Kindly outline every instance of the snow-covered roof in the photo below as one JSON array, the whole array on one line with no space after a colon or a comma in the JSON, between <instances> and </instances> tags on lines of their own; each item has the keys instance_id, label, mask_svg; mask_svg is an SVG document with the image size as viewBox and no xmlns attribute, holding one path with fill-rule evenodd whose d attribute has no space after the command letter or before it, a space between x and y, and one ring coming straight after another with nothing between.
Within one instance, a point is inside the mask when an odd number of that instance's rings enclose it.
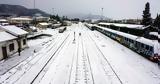
<instances>
[{"instance_id":1,"label":"snow-covered roof","mask_svg":"<svg viewBox=\"0 0 160 84\"><path fill-rule=\"evenodd\" d=\"M31 29L35 30L38 29L34 26L30 26Z\"/></svg>"},{"instance_id":2,"label":"snow-covered roof","mask_svg":"<svg viewBox=\"0 0 160 84\"><path fill-rule=\"evenodd\" d=\"M7 26L0 26L0 28L1 28L10 33L16 36L19 36L24 35L29 33L24 30L20 28L13 25L9 25Z\"/></svg>"},{"instance_id":3,"label":"snow-covered roof","mask_svg":"<svg viewBox=\"0 0 160 84\"><path fill-rule=\"evenodd\" d=\"M18 38L4 31L1 31L0 34L0 42L2 42L10 40L12 40Z\"/></svg>"},{"instance_id":4,"label":"snow-covered roof","mask_svg":"<svg viewBox=\"0 0 160 84\"><path fill-rule=\"evenodd\" d=\"M150 32L149 34L151 35L158 36L158 32Z\"/></svg>"},{"instance_id":5,"label":"snow-covered roof","mask_svg":"<svg viewBox=\"0 0 160 84\"><path fill-rule=\"evenodd\" d=\"M113 23L107 23L101 22L98 24L105 25L112 25L120 27L124 27L136 29L144 29L146 28L142 25L129 24L125 24Z\"/></svg>"},{"instance_id":6,"label":"snow-covered roof","mask_svg":"<svg viewBox=\"0 0 160 84\"><path fill-rule=\"evenodd\" d=\"M11 20L26 20L29 21L27 20L31 21L32 19L31 18L23 17L18 17L14 18L11 18Z\"/></svg>"},{"instance_id":7,"label":"snow-covered roof","mask_svg":"<svg viewBox=\"0 0 160 84\"><path fill-rule=\"evenodd\" d=\"M130 39L135 40L138 42L148 45L153 46L155 45L155 40L150 40L143 37L140 37L126 33L125 33L118 31L107 28L105 28L100 26L94 25L96 26L103 29L116 34L123 36Z\"/></svg>"},{"instance_id":8,"label":"snow-covered roof","mask_svg":"<svg viewBox=\"0 0 160 84\"><path fill-rule=\"evenodd\" d=\"M39 23L40 25L47 26L51 24L44 22L43 23Z\"/></svg>"},{"instance_id":9,"label":"snow-covered roof","mask_svg":"<svg viewBox=\"0 0 160 84\"><path fill-rule=\"evenodd\" d=\"M41 16L40 17L36 17L36 19L49 19L49 17L45 17Z\"/></svg>"},{"instance_id":10,"label":"snow-covered roof","mask_svg":"<svg viewBox=\"0 0 160 84\"><path fill-rule=\"evenodd\" d=\"M5 19L0 19L0 22L7 22L7 20Z\"/></svg>"},{"instance_id":11,"label":"snow-covered roof","mask_svg":"<svg viewBox=\"0 0 160 84\"><path fill-rule=\"evenodd\" d=\"M62 24L58 23L60 24L53 24L53 26L60 26Z\"/></svg>"}]
</instances>

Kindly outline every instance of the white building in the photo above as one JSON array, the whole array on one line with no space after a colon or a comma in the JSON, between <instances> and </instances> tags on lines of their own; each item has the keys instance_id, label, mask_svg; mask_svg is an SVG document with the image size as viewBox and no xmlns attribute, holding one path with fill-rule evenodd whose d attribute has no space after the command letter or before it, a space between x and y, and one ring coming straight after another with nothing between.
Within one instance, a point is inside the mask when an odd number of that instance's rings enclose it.
<instances>
[{"instance_id":1,"label":"white building","mask_svg":"<svg viewBox=\"0 0 160 84\"><path fill-rule=\"evenodd\" d=\"M8 23L9 25L8 20L4 19L0 19L0 25L8 25Z\"/></svg>"},{"instance_id":2,"label":"white building","mask_svg":"<svg viewBox=\"0 0 160 84\"><path fill-rule=\"evenodd\" d=\"M39 29L45 29L51 26L51 23L43 22L42 23L38 23L37 26Z\"/></svg>"},{"instance_id":3,"label":"white building","mask_svg":"<svg viewBox=\"0 0 160 84\"><path fill-rule=\"evenodd\" d=\"M14 17L16 18L11 18L9 19L9 23L12 24L19 26L23 26L23 24L29 24L34 20L32 18L26 17Z\"/></svg>"},{"instance_id":4,"label":"white building","mask_svg":"<svg viewBox=\"0 0 160 84\"><path fill-rule=\"evenodd\" d=\"M0 30L0 60L8 58L8 56L9 56L15 53L15 51L16 53L18 49L18 45L16 39L17 41L17 37L14 36L4 31Z\"/></svg>"},{"instance_id":5,"label":"white building","mask_svg":"<svg viewBox=\"0 0 160 84\"><path fill-rule=\"evenodd\" d=\"M35 17L36 22L48 22L49 21L49 17L45 17L39 16L41 17Z\"/></svg>"},{"instance_id":6,"label":"white building","mask_svg":"<svg viewBox=\"0 0 160 84\"><path fill-rule=\"evenodd\" d=\"M2 33L1 36L3 36L2 38L4 39L5 37L2 35L5 34L6 34L7 38L8 37L13 37L8 39L10 40L5 40L7 39L1 41L0 45L4 45L2 46L3 48L0 48L4 51L0 52L0 54L4 54L1 56L2 59L7 57L5 56L8 56L18 51L20 51L26 48L27 46L28 48L27 41L27 34L29 33L15 26L11 25L8 26L0 26L1 32L2 30L6 32L7 32L7 34L5 33ZM4 48L3 46L6 45L6 48ZM10 53L8 49L12 50L11 51ZM7 46L11 47L12 48L8 48ZM7 52L5 52L6 49ZM13 38L14 37L16 38ZM13 45L10 45L11 44Z\"/></svg>"}]
</instances>

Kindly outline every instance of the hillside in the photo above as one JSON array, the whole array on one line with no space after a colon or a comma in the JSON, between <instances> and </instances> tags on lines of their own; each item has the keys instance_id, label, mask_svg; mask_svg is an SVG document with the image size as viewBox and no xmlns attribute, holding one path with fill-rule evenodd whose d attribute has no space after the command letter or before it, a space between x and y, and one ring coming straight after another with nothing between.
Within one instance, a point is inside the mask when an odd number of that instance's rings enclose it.
<instances>
[{"instance_id":1,"label":"hillside","mask_svg":"<svg viewBox=\"0 0 160 84\"><path fill-rule=\"evenodd\" d=\"M38 9L30 9L23 7L25 6L15 5L1 4L0 5L0 15L6 15L4 14L8 15L12 15L23 16L32 16L37 13L42 14L44 16L48 16L50 15Z\"/></svg>"}]
</instances>

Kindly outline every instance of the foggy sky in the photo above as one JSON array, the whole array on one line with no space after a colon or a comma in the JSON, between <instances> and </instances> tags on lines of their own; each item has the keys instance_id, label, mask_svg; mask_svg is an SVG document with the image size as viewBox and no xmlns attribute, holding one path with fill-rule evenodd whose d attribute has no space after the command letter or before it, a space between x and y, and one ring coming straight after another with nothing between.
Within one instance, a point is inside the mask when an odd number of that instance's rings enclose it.
<instances>
[{"instance_id":1,"label":"foggy sky","mask_svg":"<svg viewBox=\"0 0 160 84\"><path fill-rule=\"evenodd\" d=\"M103 15L110 18L116 19L133 18L142 18L142 15L145 5L146 2L150 2L151 12L153 18L155 18L158 12L159 14L160 12L160 0L36 0L36 8L38 8L48 13L52 13L61 15L74 14L90 14L101 15L101 8L104 8ZM22 5L28 8L33 8L33 0L0 0L0 4L9 4ZM53 9L54 7L54 11Z\"/></svg>"}]
</instances>

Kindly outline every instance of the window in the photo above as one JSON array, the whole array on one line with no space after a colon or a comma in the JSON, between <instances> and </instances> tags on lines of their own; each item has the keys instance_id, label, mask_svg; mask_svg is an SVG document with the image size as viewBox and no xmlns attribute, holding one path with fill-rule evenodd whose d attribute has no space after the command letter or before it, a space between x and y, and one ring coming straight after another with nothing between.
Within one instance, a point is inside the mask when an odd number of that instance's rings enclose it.
<instances>
[{"instance_id":1,"label":"window","mask_svg":"<svg viewBox=\"0 0 160 84\"><path fill-rule=\"evenodd\" d=\"M27 40L23 39L23 45L26 45L26 41Z\"/></svg>"},{"instance_id":2,"label":"window","mask_svg":"<svg viewBox=\"0 0 160 84\"><path fill-rule=\"evenodd\" d=\"M9 45L9 50L12 51L14 50L14 43L13 43Z\"/></svg>"},{"instance_id":3,"label":"window","mask_svg":"<svg viewBox=\"0 0 160 84\"><path fill-rule=\"evenodd\" d=\"M149 50L149 46L147 44L146 46L146 50Z\"/></svg>"}]
</instances>

